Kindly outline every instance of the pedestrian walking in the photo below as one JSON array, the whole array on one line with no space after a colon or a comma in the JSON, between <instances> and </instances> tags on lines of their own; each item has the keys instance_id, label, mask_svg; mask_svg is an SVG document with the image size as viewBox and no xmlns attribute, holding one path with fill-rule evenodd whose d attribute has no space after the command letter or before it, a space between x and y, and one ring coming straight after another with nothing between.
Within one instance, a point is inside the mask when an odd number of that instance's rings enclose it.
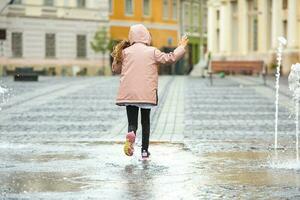
<instances>
[{"instance_id":1,"label":"pedestrian walking","mask_svg":"<svg viewBox=\"0 0 300 200\"><path fill-rule=\"evenodd\" d=\"M145 26L141 24L137 24L130 27L128 40L123 40L114 47L112 54L113 59L112 70L115 74L120 74L120 83L116 101L116 104L120 106L126 106L127 117L128 121L128 132L126 136L126 141L124 147L124 153L128 156L132 156L134 151L134 144L138 127L138 114L140 108L141 114L142 136L142 142L141 155L143 160L149 158L150 154L148 150L149 145L150 127L150 114L151 108L158 105L158 64L170 64L174 63L183 57L188 40L187 36L182 37L177 48L172 53L164 53L151 45L151 35Z\"/></svg>"}]
</instances>

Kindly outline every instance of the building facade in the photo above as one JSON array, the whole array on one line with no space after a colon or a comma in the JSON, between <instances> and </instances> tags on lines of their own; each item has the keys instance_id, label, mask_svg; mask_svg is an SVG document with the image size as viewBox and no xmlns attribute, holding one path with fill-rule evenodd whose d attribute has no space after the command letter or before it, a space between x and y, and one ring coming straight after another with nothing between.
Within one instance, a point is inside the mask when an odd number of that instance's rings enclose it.
<instances>
[{"instance_id":1,"label":"building facade","mask_svg":"<svg viewBox=\"0 0 300 200\"><path fill-rule=\"evenodd\" d=\"M128 34L130 26L137 23L141 23L145 25L149 30L152 36L152 45L156 47L165 51L169 51L176 47L178 43L180 37L179 26L179 0L109 0L110 20L110 35L112 40L119 41L128 38ZM175 73L176 69L176 65L171 67L161 67L160 70L161 73Z\"/></svg>"},{"instance_id":2,"label":"building facade","mask_svg":"<svg viewBox=\"0 0 300 200\"><path fill-rule=\"evenodd\" d=\"M276 60L276 50L278 47L278 37L282 36L287 39L287 45L284 50L283 55L283 62L282 71L285 75L289 72L292 64L300 61L300 1L296 0L208 0L208 49L212 54L213 59L236 60L264 60L270 71L275 66Z\"/></svg>"},{"instance_id":3,"label":"building facade","mask_svg":"<svg viewBox=\"0 0 300 200\"><path fill-rule=\"evenodd\" d=\"M166 46L173 47L177 45L179 33L178 30L178 22L179 0L110 0L110 31L112 39L119 40L126 39L128 36L128 32L131 25L138 23L142 23L150 30L153 40L152 39L153 45L159 48Z\"/></svg>"},{"instance_id":4,"label":"building facade","mask_svg":"<svg viewBox=\"0 0 300 200\"><path fill-rule=\"evenodd\" d=\"M195 64L199 62L200 58L203 57L206 50L207 42L206 43L207 31L206 25L207 21L207 0L180 0L180 29L181 35L188 34L189 38L188 53L186 56L186 60L187 70L189 72Z\"/></svg>"},{"instance_id":5,"label":"building facade","mask_svg":"<svg viewBox=\"0 0 300 200\"><path fill-rule=\"evenodd\" d=\"M2 73L6 71L11 71L18 67L32 67L36 70L44 71L48 75L71 75L74 71L79 71L83 72L87 75L95 75L103 72L103 68L101 60L101 55L94 53L89 44L93 39L95 33L99 28L108 26L108 0L15 0L13 5L7 7L0 16L0 29L5 30L6 34L5 40L1 40L1 52L0 64Z\"/></svg>"}]
</instances>

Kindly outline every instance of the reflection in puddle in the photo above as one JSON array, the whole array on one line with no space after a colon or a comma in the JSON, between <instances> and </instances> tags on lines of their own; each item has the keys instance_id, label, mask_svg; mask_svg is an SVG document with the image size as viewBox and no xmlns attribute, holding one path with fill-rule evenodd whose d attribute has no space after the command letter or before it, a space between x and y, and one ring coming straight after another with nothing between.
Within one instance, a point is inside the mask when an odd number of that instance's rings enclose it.
<instances>
[{"instance_id":1,"label":"reflection in puddle","mask_svg":"<svg viewBox=\"0 0 300 200\"><path fill-rule=\"evenodd\" d=\"M123 175L121 176L126 180L127 180L125 185L126 189L125 191L126 191L127 196L131 199L143 199L141 198L148 199L153 198L154 194L151 193L155 192L150 188L152 188L153 180L154 176L151 175L151 173L147 173L147 171L151 165L147 164L142 164L142 168L140 168L136 165L134 165L130 164L125 166ZM155 175L158 175L157 171Z\"/></svg>"}]
</instances>

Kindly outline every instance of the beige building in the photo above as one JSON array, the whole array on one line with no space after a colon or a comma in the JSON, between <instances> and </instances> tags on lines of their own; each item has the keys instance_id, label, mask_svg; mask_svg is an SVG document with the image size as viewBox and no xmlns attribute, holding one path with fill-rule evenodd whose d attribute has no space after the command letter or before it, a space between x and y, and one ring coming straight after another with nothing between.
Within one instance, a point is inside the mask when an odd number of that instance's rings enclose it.
<instances>
[{"instance_id":1,"label":"beige building","mask_svg":"<svg viewBox=\"0 0 300 200\"><path fill-rule=\"evenodd\" d=\"M276 62L276 50L278 46L278 37L282 36L286 38L288 42L283 53L283 66L282 70L284 74L288 73L292 64L300 61L300 0L208 0L208 50L212 53L213 59L238 60L264 60L268 65L270 70Z\"/></svg>"},{"instance_id":2,"label":"beige building","mask_svg":"<svg viewBox=\"0 0 300 200\"><path fill-rule=\"evenodd\" d=\"M94 75L102 73L102 68L101 55L94 53L89 44L93 39L95 33L99 28L108 26L108 0L15 0L14 4L7 7L0 16L0 29L6 31L6 38L0 41L0 67L0 74L6 72L12 71L17 67L27 66L42 71L46 74L61 75L59 74L71 75L75 72L80 71L88 75ZM2 0L1 7L3 7L4 1L8 2L8 0Z\"/></svg>"}]
</instances>

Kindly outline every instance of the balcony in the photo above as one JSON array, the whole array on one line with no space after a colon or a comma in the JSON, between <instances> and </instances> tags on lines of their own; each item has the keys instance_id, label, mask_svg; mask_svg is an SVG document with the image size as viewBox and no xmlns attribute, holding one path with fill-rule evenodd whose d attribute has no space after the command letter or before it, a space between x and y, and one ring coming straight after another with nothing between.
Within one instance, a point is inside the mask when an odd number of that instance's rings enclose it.
<instances>
[{"instance_id":1,"label":"balcony","mask_svg":"<svg viewBox=\"0 0 300 200\"><path fill-rule=\"evenodd\" d=\"M41 15L45 17L48 17L52 18L57 16L57 8L55 7L42 7L41 11Z\"/></svg>"},{"instance_id":2,"label":"balcony","mask_svg":"<svg viewBox=\"0 0 300 200\"><path fill-rule=\"evenodd\" d=\"M10 5L7 9L7 16L24 16L25 14L25 6L23 5Z\"/></svg>"},{"instance_id":3,"label":"balcony","mask_svg":"<svg viewBox=\"0 0 300 200\"><path fill-rule=\"evenodd\" d=\"M108 19L108 14L106 10L102 10L81 8L59 8L59 13L58 17L68 19L76 19L85 20L102 21L107 21Z\"/></svg>"}]
</instances>

